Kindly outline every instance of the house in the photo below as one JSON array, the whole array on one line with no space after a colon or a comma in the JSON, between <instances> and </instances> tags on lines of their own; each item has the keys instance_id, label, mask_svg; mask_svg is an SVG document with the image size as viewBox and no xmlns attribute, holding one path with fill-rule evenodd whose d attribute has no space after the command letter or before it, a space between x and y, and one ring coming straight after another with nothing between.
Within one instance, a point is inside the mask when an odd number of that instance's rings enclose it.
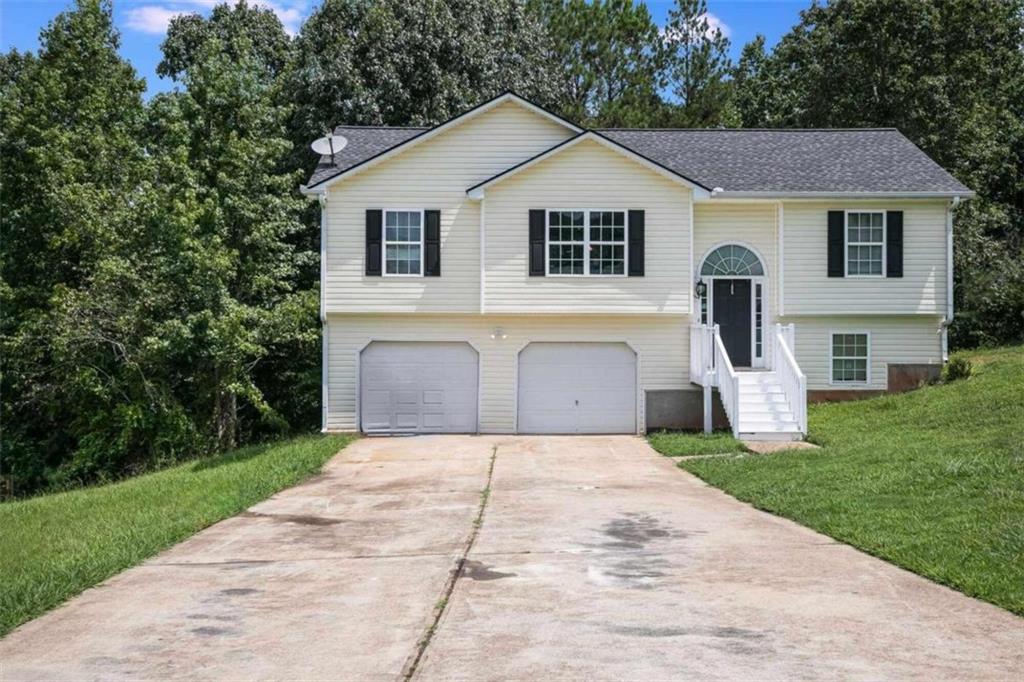
<instances>
[{"instance_id":1,"label":"house","mask_svg":"<svg viewBox=\"0 0 1024 682\"><path fill-rule=\"evenodd\" d=\"M909 388L937 374L946 356L946 326L952 317L951 209L972 193L894 129L792 130L584 129L508 92L433 128L340 127L304 190L322 205L323 428L331 432L638 433L658 428L711 426L713 412L743 437L798 439L806 432L806 400L844 399Z\"/></svg>"}]
</instances>

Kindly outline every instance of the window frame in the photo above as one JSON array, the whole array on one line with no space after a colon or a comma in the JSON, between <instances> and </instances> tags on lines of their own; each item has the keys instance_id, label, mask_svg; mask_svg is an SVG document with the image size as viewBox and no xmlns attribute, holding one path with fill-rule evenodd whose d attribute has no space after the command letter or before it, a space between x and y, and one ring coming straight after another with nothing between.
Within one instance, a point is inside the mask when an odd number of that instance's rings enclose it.
<instances>
[{"instance_id":1,"label":"window frame","mask_svg":"<svg viewBox=\"0 0 1024 682\"><path fill-rule=\"evenodd\" d=\"M887 211L880 209L844 209L843 242L844 263L843 267L844 278L860 278L877 279L887 277ZM856 246L881 246L881 272L877 274L864 273L850 274L849 269L849 252L851 244L849 237L849 217L851 213L860 214L880 214L882 218L882 229L881 242L855 242Z\"/></svg>"},{"instance_id":2,"label":"window frame","mask_svg":"<svg viewBox=\"0 0 1024 682\"><path fill-rule=\"evenodd\" d=\"M545 210L545 277L562 278L579 278L586 277L609 278L627 278L629 274L629 209L587 208L551 208ZM550 268L551 262L550 217L553 212L563 213L568 212L583 212L584 217L583 234L583 274L561 273L552 273ZM590 215L592 213L621 213L623 217L623 270L622 274L606 273L590 273L590 249L591 245L590 230L591 226ZM594 245L618 245L618 242L612 242L597 240ZM556 241L555 245L578 244L580 242L568 242Z\"/></svg>"},{"instance_id":3,"label":"window frame","mask_svg":"<svg viewBox=\"0 0 1024 682\"><path fill-rule=\"evenodd\" d=\"M409 208L383 208L382 212L381 225L381 276L402 278L417 277L424 277L425 267L425 209ZM417 243L412 241L388 241L387 236L387 216L389 212L398 213L418 213L420 217L419 233L420 237L418 242L420 253L418 273L387 273L387 248L389 244L411 246Z\"/></svg>"},{"instance_id":4,"label":"window frame","mask_svg":"<svg viewBox=\"0 0 1024 682\"><path fill-rule=\"evenodd\" d=\"M835 386L861 388L869 387L871 383L872 367L872 347L871 332L867 330L829 330L828 337L828 352L829 386ZM834 356L834 339L835 335L864 335L866 339L866 354L864 358L848 356ZM865 370L865 381L836 379L834 372L834 363L835 359L864 359L866 363Z\"/></svg>"}]
</instances>

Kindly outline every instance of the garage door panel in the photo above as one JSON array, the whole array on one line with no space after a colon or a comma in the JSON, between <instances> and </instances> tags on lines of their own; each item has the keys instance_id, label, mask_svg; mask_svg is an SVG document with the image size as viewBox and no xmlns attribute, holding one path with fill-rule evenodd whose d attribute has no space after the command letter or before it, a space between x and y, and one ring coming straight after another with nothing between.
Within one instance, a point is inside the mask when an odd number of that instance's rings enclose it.
<instances>
[{"instance_id":1,"label":"garage door panel","mask_svg":"<svg viewBox=\"0 0 1024 682\"><path fill-rule=\"evenodd\" d=\"M518 431L525 433L634 433L636 422L636 355L625 343L531 343L520 353L519 364Z\"/></svg>"},{"instance_id":2,"label":"garage door panel","mask_svg":"<svg viewBox=\"0 0 1024 682\"><path fill-rule=\"evenodd\" d=\"M465 343L373 342L360 355L361 386L360 390L362 430L369 432L473 432L477 430L478 361L476 351Z\"/></svg>"}]
</instances>

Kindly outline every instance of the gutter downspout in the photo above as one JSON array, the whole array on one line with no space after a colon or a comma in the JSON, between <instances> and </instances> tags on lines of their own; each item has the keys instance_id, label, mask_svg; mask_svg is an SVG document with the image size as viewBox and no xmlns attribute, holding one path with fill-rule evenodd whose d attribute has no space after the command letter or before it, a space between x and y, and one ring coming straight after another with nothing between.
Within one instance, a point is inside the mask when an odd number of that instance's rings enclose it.
<instances>
[{"instance_id":1,"label":"gutter downspout","mask_svg":"<svg viewBox=\"0 0 1024 682\"><path fill-rule=\"evenodd\" d=\"M947 362L949 357L948 344L948 328L954 318L954 278L953 255L953 212L962 200L956 195L947 206L946 220L946 312L942 321L941 336L942 362Z\"/></svg>"},{"instance_id":2,"label":"gutter downspout","mask_svg":"<svg viewBox=\"0 0 1024 682\"><path fill-rule=\"evenodd\" d=\"M321 214L320 231L319 315L321 323L322 358L321 375L321 398L322 432L327 432L329 391L328 387L329 328L327 323L325 297L325 289L327 265L327 250L328 218L327 207L328 199L326 191L318 195Z\"/></svg>"}]
</instances>

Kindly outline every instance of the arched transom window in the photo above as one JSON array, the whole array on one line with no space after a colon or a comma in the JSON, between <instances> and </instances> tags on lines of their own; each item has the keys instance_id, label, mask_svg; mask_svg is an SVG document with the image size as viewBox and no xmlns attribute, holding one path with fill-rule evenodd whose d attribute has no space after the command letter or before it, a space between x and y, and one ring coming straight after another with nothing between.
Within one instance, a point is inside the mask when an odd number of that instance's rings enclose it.
<instances>
[{"instance_id":1,"label":"arched transom window","mask_svg":"<svg viewBox=\"0 0 1024 682\"><path fill-rule=\"evenodd\" d=\"M747 248L739 245L724 245L711 252L705 259L700 272L701 276L764 276L764 269L760 260L754 252Z\"/></svg>"}]
</instances>

